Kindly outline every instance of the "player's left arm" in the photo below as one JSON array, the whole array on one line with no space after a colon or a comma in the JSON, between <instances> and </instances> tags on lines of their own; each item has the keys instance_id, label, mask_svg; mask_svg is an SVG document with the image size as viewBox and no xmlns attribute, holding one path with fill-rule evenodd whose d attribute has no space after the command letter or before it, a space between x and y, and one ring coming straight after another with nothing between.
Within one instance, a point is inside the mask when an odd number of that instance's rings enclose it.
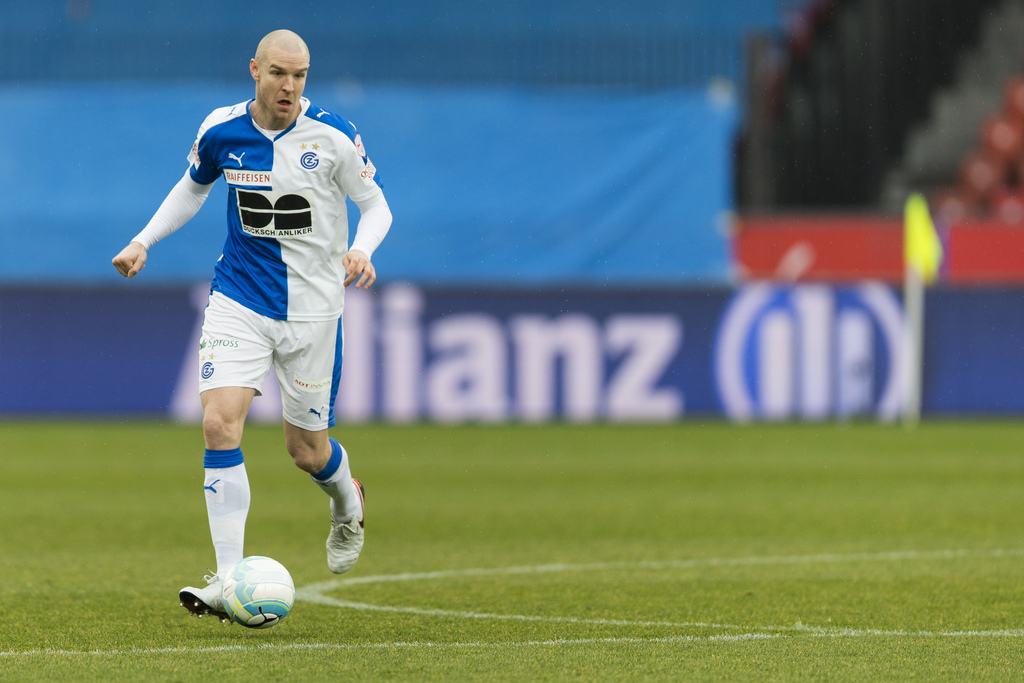
<instances>
[{"instance_id":1,"label":"player's left arm","mask_svg":"<svg viewBox=\"0 0 1024 683\"><path fill-rule=\"evenodd\" d=\"M360 211L360 218L352 245L343 258L342 263L346 271L346 278L344 283L346 287L354 282L357 288L368 289L376 280L375 269L371 261L372 254L387 234L392 221L392 214L383 194L379 192L370 198L362 200L354 200Z\"/></svg>"},{"instance_id":2,"label":"player's left arm","mask_svg":"<svg viewBox=\"0 0 1024 683\"><path fill-rule=\"evenodd\" d=\"M357 288L368 289L376 280L375 269L370 259L386 235L392 223L392 214L383 193L383 184L363 145L361 137L348 121L343 123L349 128L339 128L343 133L339 138L340 161L335 172L334 179L340 192L348 196L359 208L360 216L351 246L343 258L342 263L346 272L344 287L355 282Z\"/></svg>"}]
</instances>

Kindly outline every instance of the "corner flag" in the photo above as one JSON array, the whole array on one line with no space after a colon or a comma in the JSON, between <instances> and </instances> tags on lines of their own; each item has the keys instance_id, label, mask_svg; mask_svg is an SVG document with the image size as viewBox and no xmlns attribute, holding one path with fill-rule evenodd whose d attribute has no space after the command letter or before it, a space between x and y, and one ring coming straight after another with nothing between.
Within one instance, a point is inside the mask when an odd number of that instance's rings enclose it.
<instances>
[{"instance_id":1,"label":"corner flag","mask_svg":"<svg viewBox=\"0 0 1024 683\"><path fill-rule=\"evenodd\" d=\"M932 221L925 198L919 193L913 193L907 199L904 215L904 254L906 267L914 270L925 284L935 282L943 256L943 248Z\"/></svg>"},{"instance_id":2,"label":"corner flag","mask_svg":"<svg viewBox=\"0 0 1024 683\"><path fill-rule=\"evenodd\" d=\"M912 428L918 423L921 413L923 387L925 285L935 281L943 256L943 249L930 216L925 198L920 193L913 193L907 199L904 216L904 254L905 260L904 287L905 332L903 341L902 368L904 387L904 405L903 418L905 426Z\"/></svg>"}]
</instances>

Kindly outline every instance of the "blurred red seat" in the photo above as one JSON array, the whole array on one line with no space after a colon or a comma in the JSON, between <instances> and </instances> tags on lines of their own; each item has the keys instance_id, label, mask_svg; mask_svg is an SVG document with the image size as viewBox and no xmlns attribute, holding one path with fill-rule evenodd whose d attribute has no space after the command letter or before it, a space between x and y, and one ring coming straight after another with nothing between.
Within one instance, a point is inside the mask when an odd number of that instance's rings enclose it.
<instances>
[{"instance_id":1,"label":"blurred red seat","mask_svg":"<svg viewBox=\"0 0 1024 683\"><path fill-rule=\"evenodd\" d=\"M985 154L997 164L1006 165L1014 163L1021 158L1022 146L1024 142L1024 131L1019 123L1004 115L999 114L988 117L982 125L981 136L982 148Z\"/></svg>"},{"instance_id":2,"label":"blurred red seat","mask_svg":"<svg viewBox=\"0 0 1024 683\"><path fill-rule=\"evenodd\" d=\"M964 158L960 167L959 184L969 208L990 206L991 198L996 189L1004 185L1003 172L993 161L978 153L972 153Z\"/></svg>"},{"instance_id":3,"label":"blurred red seat","mask_svg":"<svg viewBox=\"0 0 1024 683\"><path fill-rule=\"evenodd\" d=\"M958 222L967 216L970 212L970 206L961 189L956 187L947 187L939 189L932 193L930 202L935 218L950 223Z\"/></svg>"},{"instance_id":4,"label":"blurred red seat","mask_svg":"<svg viewBox=\"0 0 1024 683\"><path fill-rule=\"evenodd\" d=\"M1019 125L1024 126L1024 76L1017 76L1010 79L1004 87L1004 109L1007 116Z\"/></svg>"},{"instance_id":5,"label":"blurred red seat","mask_svg":"<svg viewBox=\"0 0 1024 683\"><path fill-rule=\"evenodd\" d=\"M996 215L1002 220L1008 223L1015 224L1024 223L1024 195L1019 188L999 188L993 193L992 202L993 209Z\"/></svg>"}]
</instances>

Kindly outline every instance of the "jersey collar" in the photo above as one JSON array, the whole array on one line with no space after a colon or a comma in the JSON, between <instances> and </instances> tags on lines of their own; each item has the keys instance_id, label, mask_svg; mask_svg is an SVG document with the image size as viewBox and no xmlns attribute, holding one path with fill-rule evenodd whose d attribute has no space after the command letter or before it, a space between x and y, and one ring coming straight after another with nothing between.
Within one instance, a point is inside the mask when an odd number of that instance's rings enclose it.
<instances>
[{"instance_id":1,"label":"jersey collar","mask_svg":"<svg viewBox=\"0 0 1024 683\"><path fill-rule=\"evenodd\" d=\"M311 105L311 101L305 97L300 97L300 112L295 122L275 136L274 142L292 130L305 115ZM251 104L256 100L252 98L246 102L245 109L246 115L253 127L259 129L257 125L252 117L250 109Z\"/></svg>"}]
</instances>

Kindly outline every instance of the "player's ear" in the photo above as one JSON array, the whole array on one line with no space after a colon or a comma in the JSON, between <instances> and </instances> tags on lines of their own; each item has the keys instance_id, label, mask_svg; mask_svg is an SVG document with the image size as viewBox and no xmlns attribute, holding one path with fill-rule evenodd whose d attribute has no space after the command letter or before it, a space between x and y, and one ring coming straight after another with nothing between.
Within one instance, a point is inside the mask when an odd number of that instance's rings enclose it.
<instances>
[{"instance_id":1,"label":"player's ear","mask_svg":"<svg viewBox=\"0 0 1024 683\"><path fill-rule=\"evenodd\" d=\"M258 63L254 57L250 61L250 72L252 76L255 81L259 81L259 67Z\"/></svg>"}]
</instances>

